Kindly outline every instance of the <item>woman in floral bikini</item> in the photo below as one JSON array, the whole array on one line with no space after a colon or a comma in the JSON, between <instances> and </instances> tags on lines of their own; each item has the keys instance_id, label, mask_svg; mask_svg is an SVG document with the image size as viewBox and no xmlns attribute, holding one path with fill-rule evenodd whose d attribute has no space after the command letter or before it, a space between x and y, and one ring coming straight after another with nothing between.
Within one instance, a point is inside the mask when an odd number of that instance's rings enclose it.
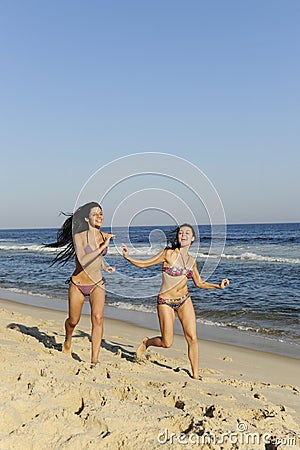
<instances>
[{"instance_id":1,"label":"woman in floral bikini","mask_svg":"<svg viewBox=\"0 0 300 450\"><path fill-rule=\"evenodd\" d=\"M174 332L175 310L181 323L188 347L188 355L191 366L193 378L199 379L198 368L199 362L198 343L196 331L196 318L192 301L188 289L188 279L192 279L196 287L207 289L222 289L229 285L229 279L224 279L218 284L210 283L202 280L198 271L196 261L188 252L191 245L195 238L195 233L193 227L188 224L184 224L177 228L175 241L172 245L172 248L167 247L154 257L144 260L135 259L130 257L127 246L123 243L123 257L138 268L145 268L162 263L162 282L159 294L157 300L157 308L161 332L161 336L152 337L152 338L145 337L136 352L137 358L140 358L150 346L159 347L170 348L173 342L174 336Z\"/></svg>"}]
</instances>

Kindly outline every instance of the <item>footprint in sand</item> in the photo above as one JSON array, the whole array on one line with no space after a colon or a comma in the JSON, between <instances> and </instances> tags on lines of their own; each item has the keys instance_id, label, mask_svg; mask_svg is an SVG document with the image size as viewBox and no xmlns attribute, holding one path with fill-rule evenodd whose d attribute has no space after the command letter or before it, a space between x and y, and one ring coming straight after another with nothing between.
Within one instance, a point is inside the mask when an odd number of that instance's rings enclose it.
<instances>
[{"instance_id":1,"label":"footprint in sand","mask_svg":"<svg viewBox=\"0 0 300 450\"><path fill-rule=\"evenodd\" d=\"M225 356L221 359L224 361L228 362L232 362L234 360L232 358L228 356Z\"/></svg>"},{"instance_id":2,"label":"footprint in sand","mask_svg":"<svg viewBox=\"0 0 300 450\"><path fill-rule=\"evenodd\" d=\"M202 373L206 373L219 375L222 373L214 369L208 368L204 368L200 370Z\"/></svg>"},{"instance_id":3,"label":"footprint in sand","mask_svg":"<svg viewBox=\"0 0 300 450\"><path fill-rule=\"evenodd\" d=\"M283 384L279 386L282 388L284 388L294 391L295 393L299 393L299 388L295 386L287 384Z\"/></svg>"},{"instance_id":4,"label":"footprint in sand","mask_svg":"<svg viewBox=\"0 0 300 450\"><path fill-rule=\"evenodd\" d=\"M164 387L165 387L166 384L162 382L150 381L148 381L144 384L147 386L160 389Z\"/></svg>"},{"instance_id":5,"label":"footprint in sand","mask_svg":"<svg viewBox=\"0 0 300 450\"><path fill-rule=\"evenodd\" d=\"M259 393L256 393L252 396L255 398L261 400L266 401L266 399L263 395Z\"/></svg>"}]
</instances>

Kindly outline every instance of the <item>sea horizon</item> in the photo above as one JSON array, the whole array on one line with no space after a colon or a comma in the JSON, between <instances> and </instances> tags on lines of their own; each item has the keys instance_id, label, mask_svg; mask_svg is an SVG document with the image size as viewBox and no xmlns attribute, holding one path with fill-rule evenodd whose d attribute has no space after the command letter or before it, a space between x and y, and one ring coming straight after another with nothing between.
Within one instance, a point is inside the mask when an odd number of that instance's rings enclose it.
<instances>
[{"instance_id":1,"label":"sea horizon","mask_svg":"<svg viewBox=\"0 0 300 450\"><path fill-rule=\"evenodd\" d=\"M214 223L213 226L229 226L233 225L234 226L239 225L243 226L244 225L274 225L279 224L277 225L286 224L300 224L300 221L276 221L258 222L229 222L224 224L220 223ZM0 231L17 230L15 231L22 230L44 230L59 229L61 226L57 226L43 227L45 226L36 227L32 226L28 227L0 227ZM139 228L150 227L175 227L178 225L170 224L146 224L142 225L135 225L133 226ZM122 228L129 227L129 225L113 225L117 228ZM211 223L201 223L197 226L211 226ZM101 227L103 229L111 227L105 225Z\"/></svg>"}]
</instances>

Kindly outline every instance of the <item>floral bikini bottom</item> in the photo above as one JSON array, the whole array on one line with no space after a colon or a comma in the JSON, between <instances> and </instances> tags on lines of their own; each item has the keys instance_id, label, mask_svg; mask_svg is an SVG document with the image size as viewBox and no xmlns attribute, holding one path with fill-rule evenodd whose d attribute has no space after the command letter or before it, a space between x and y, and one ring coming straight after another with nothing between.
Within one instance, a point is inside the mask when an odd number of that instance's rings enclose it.
<instances>
[{"instance_id":1,"label":"floral bikini bottom","mask_svg":"<svg viewBox=\"0 0 300 450\"><path fill-rule=\"evenodd\" d=\"M178 310L179 307L183 305L190 296L189 292L178 298L165 298L158 295L157 302L158 305L166 305L171 307L172 309L177 310Z\"/></svg>"}]
</instances>

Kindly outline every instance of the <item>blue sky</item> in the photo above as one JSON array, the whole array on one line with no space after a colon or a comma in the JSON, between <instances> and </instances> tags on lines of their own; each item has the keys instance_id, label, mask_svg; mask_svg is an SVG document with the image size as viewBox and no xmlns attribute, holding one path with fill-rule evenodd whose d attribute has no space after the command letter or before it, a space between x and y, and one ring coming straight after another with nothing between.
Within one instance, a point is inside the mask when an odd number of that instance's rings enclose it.
<instances>
[{"instance_id":1,"label":"blue sky","mask_svg":"<svg viewBox=\"0 0 300 450\"><path fill-rule=\"evenodd\" d=\"M49 227L60 225L59 210L72 211L80 190L95 171L111 161L129 154L143 152L162 152L181 157L196 165L207 176L218 192L224 207L228 223L300 221L299 81L300 77L299 42L300 4L298 0L234 1L230 0L198 1L154 0L74 1L2 0L0 4L0 48L1 76L0 85L1 205L0 228Z\"/></svg>"}]
</instances>

